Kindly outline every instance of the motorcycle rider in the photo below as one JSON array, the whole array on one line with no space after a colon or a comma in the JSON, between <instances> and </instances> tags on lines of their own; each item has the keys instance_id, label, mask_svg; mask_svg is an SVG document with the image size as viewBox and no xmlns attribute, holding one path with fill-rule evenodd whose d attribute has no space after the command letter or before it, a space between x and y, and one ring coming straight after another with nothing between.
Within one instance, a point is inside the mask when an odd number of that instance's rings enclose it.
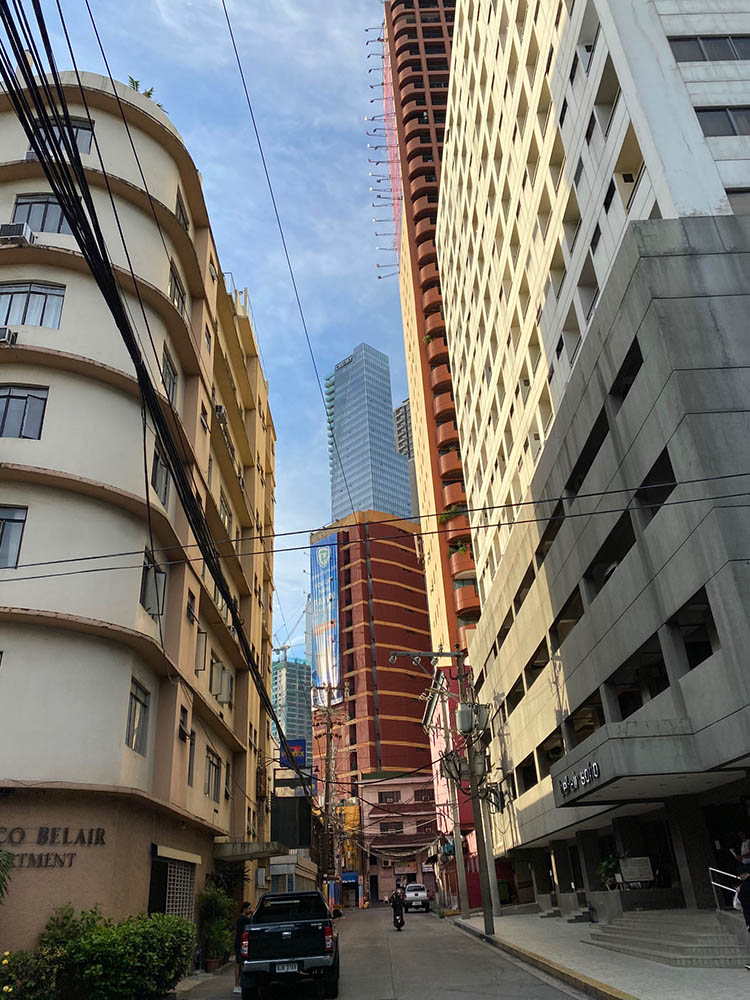
<instances>
[{"instance_id":1,"label":"motorcycle rider","mask_svg":"<svg viewBox=\"0 0 750 1000\"><path fill-rule=\"evenodd\" d=\"M398 885L390 898L389 903L393 911L393 921L395 929L400 930L404 923L404 897L400 887Z\"/></svg>"}]
</instances>

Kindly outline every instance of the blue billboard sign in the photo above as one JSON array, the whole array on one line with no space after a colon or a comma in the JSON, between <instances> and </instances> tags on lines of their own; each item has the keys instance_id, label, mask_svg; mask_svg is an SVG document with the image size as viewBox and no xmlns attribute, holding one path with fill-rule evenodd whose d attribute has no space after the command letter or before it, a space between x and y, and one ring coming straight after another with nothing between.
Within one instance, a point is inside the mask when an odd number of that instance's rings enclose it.
<instances>
[{"instance_id":1,"label":"blue billboard sign","mask_svg":"<svg viewBox=\"0 0 750 1000\"><path fill-rule=\"evenodd\" d=\"M306 751L307 743L306 739L289 739L287 740L291 753L292 761L282 747L280 751L280 765L284 768L291 768L296 764L299 768L304 769L306 764Z\"/></svg>"},{"instance_id":2,"label":"blue billboard sign","mask_svg":"<svg viewBox=\"0 0 750 1000\"><path fill-rule=\"evenodd\" d=\"M340 688L341 680L339 658L338 583L338 534L334 533L311 545L312 638L313 705L326 705L326 692L318 689L330 685L332 689L332 704L342 700Z\"/></svg>"}]
</instances>

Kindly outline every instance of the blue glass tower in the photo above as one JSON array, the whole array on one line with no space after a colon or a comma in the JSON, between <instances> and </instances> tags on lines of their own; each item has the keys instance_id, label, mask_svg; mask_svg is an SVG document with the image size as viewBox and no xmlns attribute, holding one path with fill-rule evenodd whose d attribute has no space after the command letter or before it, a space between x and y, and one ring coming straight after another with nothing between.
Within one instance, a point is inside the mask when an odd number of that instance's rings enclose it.
<instances>
[{"instance_id":1,"label":"blue glass tower","mask_svg":"<svg viewBox=\"0 0 750 1000\"><path fill-rule=\"evenodd\" d=\"M332 508L332 519L336 521L351 514L353 510L374 510L409 518L413 516L409 480L408 459L396 450L392 404L389 361L386 355L363 343L354 349L351 355L337 364L334 373L326 379L326 401L329 417L329 454Z\"/></svg>"}]
</instances>

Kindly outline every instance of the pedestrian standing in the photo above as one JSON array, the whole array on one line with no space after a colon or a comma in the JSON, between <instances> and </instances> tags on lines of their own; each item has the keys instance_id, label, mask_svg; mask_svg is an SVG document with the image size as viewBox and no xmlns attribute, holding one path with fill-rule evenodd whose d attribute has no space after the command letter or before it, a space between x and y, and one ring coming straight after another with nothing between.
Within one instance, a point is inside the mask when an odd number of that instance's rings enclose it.
<instances>
[{"instance_id":1,"label":"pedestrian standing","mask_svg":"<svg viewBox=\"0 0 750 1000\"><path fill-rule=\"evenodd\" d=\"M244 933L252 915L252 904L246 901L241 904L240 914L236 922L235 931L234 949L236 962L235 969L235 985L233 991L234 994L241 994L240 977L244 959L241 953L242 939Z\"/></svg>"},{"instance_id":2,"label":"pedestrian standing","mask_svg":"<svg viewBox=\"0 0 750 1000\"><path fill-rule=\"evenodd\" d=\"M737 835L737 839L739 843L739 850L732 848L731 852L738 864L738 873L750 872L750 840L744 831L740 831Z\"/></svg>"}]
</instances>

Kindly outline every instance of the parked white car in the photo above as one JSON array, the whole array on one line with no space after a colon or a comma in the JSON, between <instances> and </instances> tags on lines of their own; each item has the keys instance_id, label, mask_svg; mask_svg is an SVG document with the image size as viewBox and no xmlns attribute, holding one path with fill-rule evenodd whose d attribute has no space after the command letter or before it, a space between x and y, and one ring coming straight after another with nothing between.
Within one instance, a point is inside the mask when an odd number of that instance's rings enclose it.
<instances>
[{"instance_id":1,"label":"parked white car","mask_svg":"<svg viewBox=\"0 0 750 1000\"><path fill-rule=\"evenodd\" d=\"M430 904L427 891L424 885L416 883L411 883L406 886L405 891L405 910L419 909L428 912L430 908Z\"/></svg>"}]
</instances>

